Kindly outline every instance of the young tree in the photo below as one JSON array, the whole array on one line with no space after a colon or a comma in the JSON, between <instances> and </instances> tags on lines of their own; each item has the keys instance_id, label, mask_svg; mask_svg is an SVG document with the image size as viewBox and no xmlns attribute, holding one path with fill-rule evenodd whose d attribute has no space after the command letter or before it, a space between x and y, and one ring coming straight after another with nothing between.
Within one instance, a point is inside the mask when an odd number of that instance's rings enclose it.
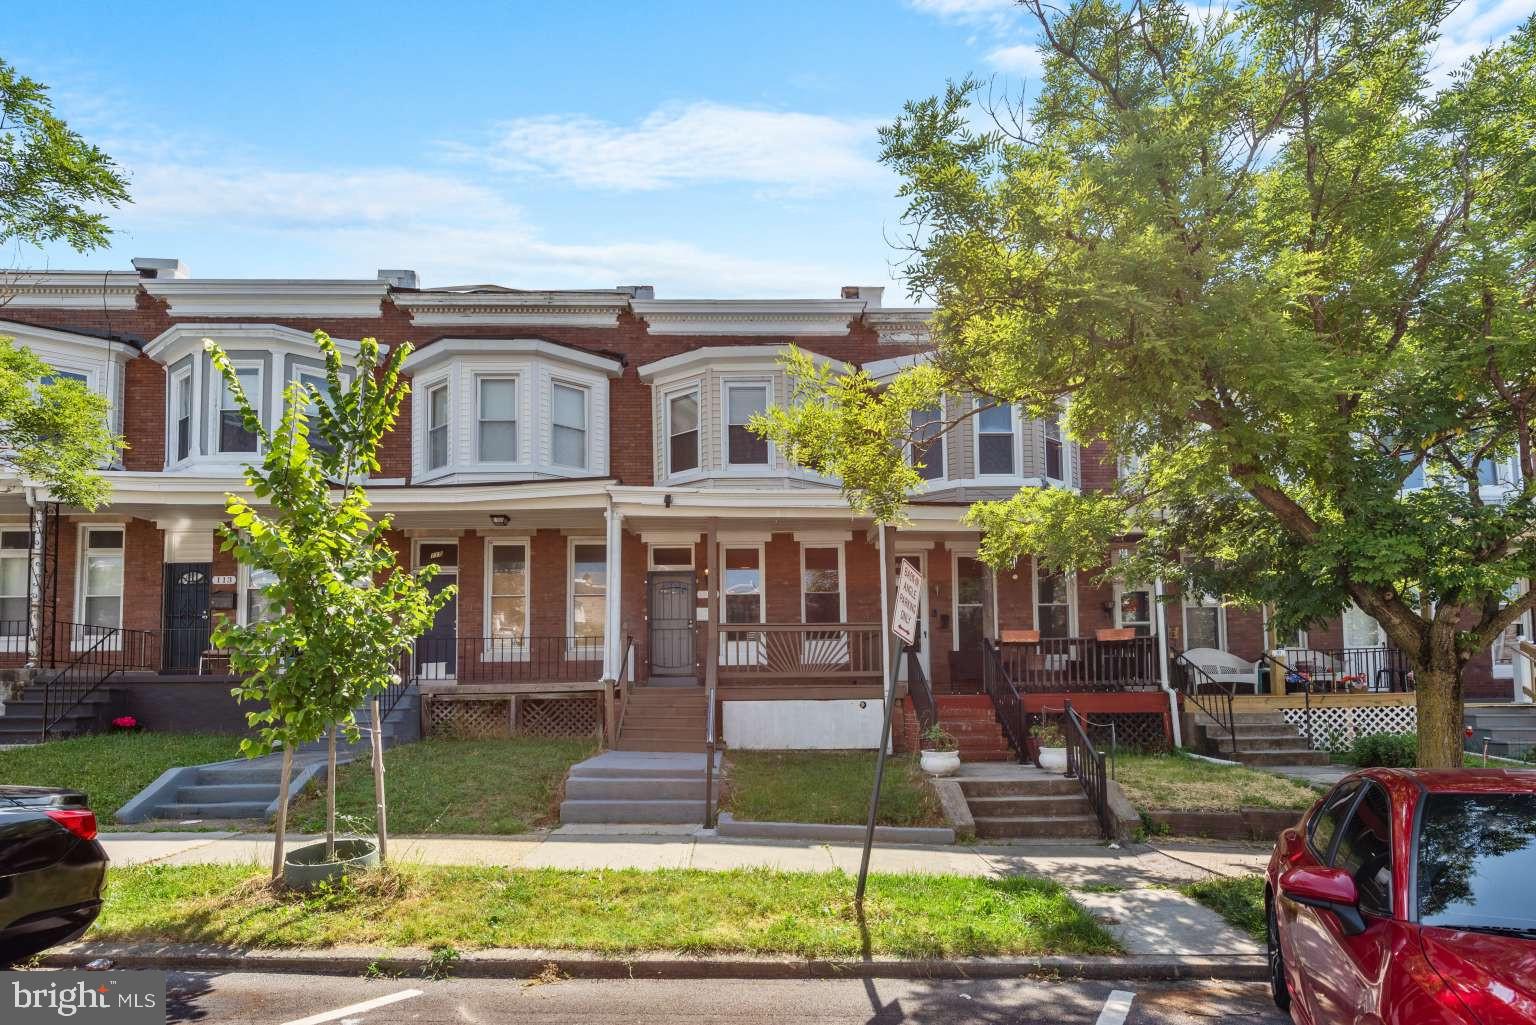
<instances>
[{"instance_id":1,"label":"young tree","mask_svg":"<svg viewBox=\"0 0 1536 1025\"><path fill-rule=\"evenodd\" d=\"M452 587L431 596L426 585L435 567L412 572L400 567L386 537L390 518L372 519L362 477L379 469L377 454L382 436L392 427L408 386L399 379L399 366L411 347L401 344L382 361L376 340L363 338L348 380L341 353L328 334L314 334L327 368L324 392L296 381L285 390L282 416L275 430L266 431L223 350L210 341L205 344L234 397L247 429L260 438L261 464L245 468L251 498L227 495L228 524L222 528L223 546L243 564L272 574L264 595L276 615L242 626L224 619L215 630L214 643L230 650L231 669L246 676L233 692L238 698L267 706L246 716L258 735L241 743L247 757L267 754L280 743L283 753L272 878L276 885L282 878L292 752L296 745L316 741L338 726L352 741L359 735L352 713L369 696L397 681L399 659L451 595ZM334 845L334 731L330 751L327 840Z\"/></svg>"},{"instance_id":2,"label":"young tree","mask_svg":"<svg viewBox=\"0 0 1536 1025\"><path fill-rule=\"evenodd\" d=\"M108 426L109 403L106 397L92 392L76 381L55 376L52 370L25 347L16 346L10 338L0 337L0 468L0 473L46 484L54 500L92 510L108 497L109 489L99 470L114 460L123 447L123 439L113 434Z\"/></svg>"},{"instance_id":3,"label":"young tree","mask_svg":"<svg viewBox=\"0 0 1536 1025\"><path fill-rule=\"evenodd\" d=\"M1536 18L1437 85L1429 73L1438 24L1455 5L1431 0L1354 4L1264 0L1197 22L1176 4L1079 1L1063 12L1026 1L1044 41L1044 81L1033 105L991 104L991 129L974 128L978 89L970 80L916 103L882 133L884 160L901 174L911 222L911 283L937 303L935 356L882 392L861 374L840 380L795 362L797 407L760 424L800 462L841 477L853 503L892 519L917 476L902 458L910 414L947 392L1017 405L1036 418L1067 408L1068 432L1081 442L1101 440L1135 468L1108 494L1037 488L971 509L988 561L1003 566L1030 551L1056 567L1101 567L1113 538L1140 537L1136 555L1111 571L1145 579L1159 574L1244 603L1273 603L1282 630L1338 614L1354 601L1411 660L1417 687L1420 765L1460 765L1464 667L1536 601L1514 589L1536 566L1536 70ZM1516 464L1519 483L1490 483L1489 460Z\"/></svg>"}]
</instances>

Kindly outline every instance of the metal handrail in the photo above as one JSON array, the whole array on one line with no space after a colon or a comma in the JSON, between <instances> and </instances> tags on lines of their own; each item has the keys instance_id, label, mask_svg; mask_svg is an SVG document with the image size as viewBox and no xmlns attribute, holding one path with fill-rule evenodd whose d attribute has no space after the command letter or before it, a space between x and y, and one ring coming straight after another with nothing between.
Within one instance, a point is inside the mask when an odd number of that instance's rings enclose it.
<instances>
[{"instance_id":1,"label":"metal handrail","mask_svg":"<svg viewBox=\"0 0 1536 1025\"><path fill-rule=\"evenodd\" d=\"M630 662L634 645L634 637L627 635L618 670L614 682L614 690L617 706L614 728L614 736L609 739L610 744L614 743L622 733L624 720L634 683L630 679Z\"/></svg>"},{"instance_id":2,"label":"metal handrail","mask_svg":"<svg viewBox=\"0 0 1536 1025\"><path fill-rule=\"evenodd\" d=\"M907 670L906 677L908 692L918 719L920 734L939 723L937 704L931 686L922 667L920 655L917 650L909 646L904 649Z\"/></svg>"},{"instance_id":3,"label":"metal handrail","mask_svg":"<svg viewBox=\"0 0 1536 1025\"><path fill-rule=\"evenodd\" d=\"M714 787L713 776L716 746L716 689L712 686L707 689L704 789L704 828L709 829L715 828L716 822L713 794Z\"/></svg>"},{"instance_id":4,"label":"metal handrail","mask_svg":"<svg viewBox=\"0 0 1536 1025\"><path fill-rule=\"evenodd\" d=\"M1027 715L1022 697L1004 665L995 644L988 637L980 640L983 688L991 699L996 713L1010 742L1017 753L1020 764L1030 764L1028 742Z\"/></svg>"},{"instance_id":5,"label":"metal handrail","mask_svg":"<svg viewBox=\"0 0 1536 1025\"><path fill-rule=\"evenodd\" d=\"M42 683L43 711L39 739L46 743L50 731L99 689L105 681L124 669L127 653L122 629L89 627L76 624L60 624L72 627L69 635L73 641L76 626L96 633L95 641L76 654L72 660ZM73 671L91 668L83 680L66 679ZM96 669L105 670L98 675Z\"/></svg>"},{"instance_id":6,"label":"metal handrail","mask_svg":"<svg viewBox=\"0 0 1536 1025\"><path fill-rule=\"evenodd\" d=\"M1077 778L1087 796L1106 838L1114 837L1115 830L1109 807L1107 774L1104 755L1095 748L1069 700L1064 702L1064 733L1066 745L1068 776Z\"/></svg>"},{"instance_id":7,"label":"metal handrail","mask_svg":"<svg viewBox=\"0 0 1536 1025\"><path fill-rule=\"evenodd\" d=\"M1217 680L1196 663L1187 658L1185 652L1175 652L1170 666L1176 689L1227 732L1231 754L1238 755L1234 703L1236 684Z\"/></svg>"},{"instance_id":8,"label":"metal handrail","mask_svg":"<svg viewBox=\"0 0 1536 1025\"><path fill-rule=\"evenodd\" d=\"M1268 664L1274 670L1279 670L1284 678L1287 692L1291 692L1294 677L1297 690L1303 694L1304 702L1303 714L1306 738L1309 749L1316 749L1311 698L1315 684L1310 672L1290 665L1266 651L1260 654L1260 664Z\"/></svg>"}]
</instances>

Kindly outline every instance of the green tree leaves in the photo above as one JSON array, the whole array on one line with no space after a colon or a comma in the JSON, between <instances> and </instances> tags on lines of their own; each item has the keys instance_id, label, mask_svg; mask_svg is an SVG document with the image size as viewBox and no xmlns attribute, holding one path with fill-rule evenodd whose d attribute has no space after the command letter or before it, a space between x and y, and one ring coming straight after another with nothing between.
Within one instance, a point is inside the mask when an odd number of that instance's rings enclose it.
<instances>
[{"instance_id":1,"label":"green tree leaves","mask_svg":"<svg viewBox=\"0 0 1536 1025\"><path fill-rule=\"evenodd\" d=\"M122 438L113 434L108 426L109 400L74 380L57 376L28 349L15 345L10 338L0 338L0 471L16 473L22 480L46 483L52 499L89 510L97 508L108 497L110 489L99 470L116 459L124 444Z\"/></svg>"}]
</instances>

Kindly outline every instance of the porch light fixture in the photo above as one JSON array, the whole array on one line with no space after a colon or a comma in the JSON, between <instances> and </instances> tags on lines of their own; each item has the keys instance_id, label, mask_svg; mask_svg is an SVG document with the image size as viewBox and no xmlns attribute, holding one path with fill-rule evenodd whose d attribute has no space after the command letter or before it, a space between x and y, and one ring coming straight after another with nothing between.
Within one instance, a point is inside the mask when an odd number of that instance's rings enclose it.
<instances>
[{"instance_id":1,"label":"porch light fixture","mask_svg":"<svg viewBox=\"0 0 1536 1025\"><path fill-rule=\"evenodd\" d=\"M489 518L493 526L498 527L504 527L508 526L510 519L509 515L505 514L490 514Z\"/></svg>"}]
</instances>

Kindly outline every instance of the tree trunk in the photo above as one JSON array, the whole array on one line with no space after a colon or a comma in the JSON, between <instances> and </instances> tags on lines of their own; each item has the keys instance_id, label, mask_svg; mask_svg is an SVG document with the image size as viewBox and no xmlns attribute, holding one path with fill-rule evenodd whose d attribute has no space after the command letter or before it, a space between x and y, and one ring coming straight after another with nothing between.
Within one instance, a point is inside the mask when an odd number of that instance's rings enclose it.
<instances>
[{"instance_id":1,"label":"tree trunk","mask_svg":"<svg viewBox=\"0 0 1536 1025\"><path fill-rule=\"evenodd\" d=\"M1418 766L1428 768L1461 767L1463 758L1463 716L1461 668L1453 654L1447 667L1440 658L1431 658L1432 665L1415 664L1415 680L1418 728Z\"/></svg>"},{"instance_id":2,"label":"tree trunk","mask_svg":"<svg viewBox=\"0 0 1536 1025\"><path fill-rule=\"evenodd\" d=\"M292 765L292 749L289 743L284 741L283 752L280 773L277 810L274 826L274 845L271 881L274 886L282 885L288 810L288 795Z\"/></svg>"},{"instance_id":3,"label":"tree trunk","mask_svg":"<svg viewBox=\"0 0 1536 1025\"><path fill-rule=\"evenodd\" d=\"M337 728L334 724L330 727L328 739L327 790L326 852L326 862L335 861L336 822L336 782L337 760Z\"/></svg>"},{"instance_id":4,"label":"tree trunk","mask_svg":"<svg viewBox=\"0 0 1536 1025\"><path fill-rule=\"evenodd\" d=\"M375 694L371 700L372 732L372 765L376 798L376 828L381 865L387 862L387 817L382 738L382 722L379 698Z\"/></svg>"}]
</instances>

